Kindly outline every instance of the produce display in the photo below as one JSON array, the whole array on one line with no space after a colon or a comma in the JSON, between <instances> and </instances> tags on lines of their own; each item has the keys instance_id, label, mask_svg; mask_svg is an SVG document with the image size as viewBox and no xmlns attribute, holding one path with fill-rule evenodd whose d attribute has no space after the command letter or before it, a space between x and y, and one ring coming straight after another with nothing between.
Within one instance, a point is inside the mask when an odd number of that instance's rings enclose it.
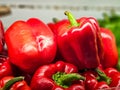
<instances>
[{"instance_id":1,"label":"produce display","mask_svg":"<svg viewBox=\"0 0 120 90\"><path fill-rule=\"evenodd\" d=\"M119 32L120 26L120 15L118 14L113 10L111 10L110 14L104 13L103 14L103 19L98 19L99 24L100 26L111 30L113 33L115 37L118 51L118 53L120 58L120 38L119 40L120 30ZM117 62L119 62L117 66L117 68L120 72L120 59L119 57L119 61Z\"/></svg>"},{"instance_id":2,"label":"produce display","mask_svg":"<svg viewBox=\"0 0 120 90\"><path fill-rule=\"evenodd\" d=\"M93 17L81 17L77 19L73 16L71 12L65 10L66 19L59 20L55 19L54 22L47 23L47 24L42 21L38 18L30 18L26 21L20 20L16 21L8 27L6 31L4 30L4 26L0 20L0 90L120 90L120 71L119 73L120 67L120 62L119 57L120 49L119 45L120 43L118 37L119 32L118 30L120 26L114 22L120 23L120 20L115 18L120 18L119 16L115 16L109 19L97 19ZM110 20L116 20L115 22Z\"/></svg>"}]
</instances>

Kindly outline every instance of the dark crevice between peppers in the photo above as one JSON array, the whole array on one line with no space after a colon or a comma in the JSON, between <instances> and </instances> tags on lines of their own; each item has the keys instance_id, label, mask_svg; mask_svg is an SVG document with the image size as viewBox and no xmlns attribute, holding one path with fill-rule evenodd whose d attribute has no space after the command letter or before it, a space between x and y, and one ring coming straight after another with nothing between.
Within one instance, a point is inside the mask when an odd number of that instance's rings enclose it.
<instances>
[{"instance_id":1,"label":"dark crevice between peppers","mask_svg":"<svg viewBox=\"0 0 120 90\"><path fill-rule=\"evenodd\" d=\"M25 80L24 79L24 77L22 76L18 76L20 77L16 77L8 81L3 88L0 88L0 90L10 90L10 87L15 83L19 81Z\"/></svg>"},{"instance_id":2,"label":"dark crevice between peppers","mask_svg":"<svg viewBox=\"0 0 120 90\"><path fill-rule=\"evenodd\" d=\"M72 73L68 74L60 72L58 72L52 76L53 79L57 84L58 85L64 88L68 88L72 83L73 81L80 80L85 80L85 78L79 74L77 73Z\"/></svg>"}]
</instances>

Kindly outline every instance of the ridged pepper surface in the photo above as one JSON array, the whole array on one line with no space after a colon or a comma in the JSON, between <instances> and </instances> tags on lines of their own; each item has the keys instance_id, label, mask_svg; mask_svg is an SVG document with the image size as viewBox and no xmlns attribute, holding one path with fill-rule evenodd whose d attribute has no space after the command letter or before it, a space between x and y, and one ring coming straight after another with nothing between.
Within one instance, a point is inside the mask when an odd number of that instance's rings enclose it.
<instances>
[{"instance_id":1,"label":"ridged pepper surface","mask_svg":"<svg viewBox=\"0 0 120 90\"><path fill-rule=\"evenodd\" d=\"M40 65L48 64L52 62L53 61L56 54L56 40L53 33L47 25L40 20L36 18L30 18L30 19L25 22L26 21L19 20L13 23L7 30L5 34L6 46L7 44L9 59L10 57L10 62L17 66L18 67L25 72L29 73L33 73Z\"/></svg>"},{"instance_id":2,"label":"ridged pepper surface","mask_svg":"<svg viewBox=\"0 0 120 90\"><path fill-rule=\"evenodd\" d=\"M65 13L68 17L69 20L64 22L63 25L61 22L57 30L57 41L59 50L64 59L68 62L75 64L80 69L84 69L89 68L87 69L94 68L98 67L100 63L100 59L103 59L104 52L103 51L103 46L100 33L100 29L98 24L95 18L91 17L83 17L79 19L76 20L70 12L65 12Z\"/></svg>"}]
</instances>

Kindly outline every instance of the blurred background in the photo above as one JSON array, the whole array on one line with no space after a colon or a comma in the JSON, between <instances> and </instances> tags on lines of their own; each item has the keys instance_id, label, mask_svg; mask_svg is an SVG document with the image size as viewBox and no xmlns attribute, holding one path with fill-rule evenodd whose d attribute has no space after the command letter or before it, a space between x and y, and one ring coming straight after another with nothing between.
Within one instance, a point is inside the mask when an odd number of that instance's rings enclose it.
<instances>
[{"instance_id":1,"label":"blurred background","mask_svg":"<svg viewBox=\"0 0 120 90\"><path fill-rule=\"evenodd\" d=\"M34 17L38 18L47 24L47 23L52 22L53 17L54 18L58 18L59 20L68 18L64 15L65 10L66 11L70 11L76 18L84 17L82 16L92 17L96 18L98 21L100 26L103 27L110 29L114 34L116 39L116 43L118 50L119 58L117 66L117 68L120 72L120 0L0 0L0 19L2 22L4 26L4 29L7 30L7 29L11 24L17 20L27 20L32 17Z\"/></svg>"},{"instance_id":2,"label":"blurred background","mask_svg":"<svg viewBox=\"0 0 120 90\"><path fill-rule=\"evenodd\" d=\"M64 11L69 10L67 11L71 11L76 18L79 18L83 16L92 16L96 18L103 18L103 16L102 16L104 12L109 13L110 13L111 10L115 10L116 13L120 14L120 0L0 0L0 18L2 21L5 27L5 29L9 27L14 21L19 20L26 20L31 17L36 17L40 19L46 23L52 22L52 18L57 17L55 18L62 19L66 18L65 14L64 16Z\"/></svg>"}]
</instances>

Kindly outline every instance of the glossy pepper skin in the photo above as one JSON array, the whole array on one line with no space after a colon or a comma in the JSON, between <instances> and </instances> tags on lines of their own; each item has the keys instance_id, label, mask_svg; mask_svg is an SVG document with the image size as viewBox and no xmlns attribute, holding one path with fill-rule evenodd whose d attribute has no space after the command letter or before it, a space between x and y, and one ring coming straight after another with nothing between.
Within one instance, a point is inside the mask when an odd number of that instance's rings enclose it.
<instances>
[{"instance_id":1,"label":"glossy pepper skin","mask_svg":"<svg viewBox=\"0 0 120 90\"><path fill-rule=\"evenodd\" d=\"M0 54L3 50L5 41L4 40L4 29L1 19L0 22Z\"/></svg>"},{"instance_id":2,"label":"glossy pepper skin","mask_svg":"<svg viewBox=\"0 0 120 90\"><path fill-rule=\"evenodd\" d=\"M84 75L86 79L85 80L85 90L95 90L95 88L98 83L97 79L96 78L96 73L95 75L93 71L87 71L83 73L85 74Z\"/></svg>"},{"instance_id":3,"label":"glossy pepper skin","mask_svg":"<svg viewBox=\"0 0 120 90\"><path fill-rule=\"evenodd\" d=\"M31 89L24 80L22 81L16 82L16 83L12 85L11 90L31 90Z\"/></svg>"},{"instance_id":4,"label":"glossy pepper skin","mask_svg":"<svg viewBox=\"0 0 120 90\"><path fill-rule=\"evenodd\" d=\"M8 49L8 53L10 58L10 60L13 64L17 66L22 70L28 73L32 73L41 65L47 64L51 63L54 59L56 52L56 40L53 33L47 25L40 20L36 18L30 18L30 19L25 22L26 21L17 21L12 24L7 30L5 34L5 38Z\"/></svg>"},{"instance_id":5,"label":"glossy pepper skin","mask_svg":"<svg viewBox=\"0 0 120 90\"><path fill-rule=\"evenodd\" d=\"M47 24L54 34L57 39L57 31L60 26L69 21L67 19L59 20L55 18L53 18L53 22L50 22ZM57 46L57 50L55 60L57 60L62 59L63 61L63 58L58 47Z\"/></svg>"},{"instance_id":6,"label":"glossy pepper skin","mask_svg":"<svg viewBox=\"0 0 120 90\"><path fill-rule=\"evenodd\" d=\"M30 86L32 90L59 90L57 89L62 90L70 90L68 89L72 90L69 88L75 88L75 87L79 85L77 84L78 85L73 84L75 86L72 86L72 84L69 85L67 86L69 87L64 87L67 85L65 84L71 83L72 83L71 77L72 79L73 77L76 78L76 74L75 73L79 72L78 71L77 67L72 64L61 61L57 61L55 64L45 65L38 68L38 69L33 76L33 78L32 78ZM64 72L66 76L67 74L67 76L62 77L62 81L63 80L62 82L60 78L61 75L59 74L63 74ZM82 77L77 74L79 78L79 79L83 79L83 77ZM79 84L80 87L84 88L85 87ZM57 75L58 73L58 77L56 79L55 75ZM74 73L74 75L73 76L69 74L73 74ZM68 81L69 80L71 81Z\"/></svg>"},{"instance_id":7,"label":"glossy pepper skin","mask_svg":"<svg viewBox=\"0 0 120 90\"><path fill-rule=\"evenodd\" d=\"M57 18L53 18L53 22L51 22L47 24L56 36L57 34L57 29L63 24L69 21L67 19L59 20Z\"/></svg>"},{"instance_id":8,"label":"glossy pepper skin","mask_svg":"<svg viewBox=\"0 0 120 90\"><path fill-rule=\"evenodd\" d=\"M109 89L110 88L108 84L104 81L101 81L96 84L98 85L96 85L94 90L104 89L102 90L106 89Z\"/></svg>"},{"instance_id":9,"label":"glossy pepper skin","mask_svg":"<svg viewBox=\"0 0 120 90\"><path fill-rule=\"evenodd\" d=\"M4 56L0 56L0 79L6 76L13 75L13 68L10 62L8 57Z\"/></svg>"},{"instance_id":10,"label":"glossy pepper skin","mask_svg":"<svg viewBox=\"0 0 120 90\"><path fill-rule=\"evenodd\" d=\"M66 13L69 19L66 23L61 24L57 30L57 39L58 47L64 59L68 62L75 64L80 69L90 68L94 68L98 67L100 63L100 59L104 58L103 57L103 50L101 38L99 28L99 26L95 18L89 17L91 18L84 17L77 20L73 19L75 17L71 17L70 13L68 12Z\"/></svg>"},{"instance_id":11,"label":"glossy pepper skin","mask_svg":"<svg viewBox=\"0 0 120 90\"><path fill-rule=\"evenodd\" d=\"M25 78L21 77L7 76L5 78L4 76L1 80L0 78L0 90L31 90L29 86L27 84L25 80L22 80ZM8 82L9 82L9 83L8 84Z\"/></svg>"},{"instance_id":12,"label":"glossy pepper skin","mask_svg":"<svg viewBox=\"0 0 120 90\"><path fill-rule=\"evenodd\" d=\"M6 76L0 79L0 89L3 88L8 81L14 78L13 76Z\"/></svg>"},{"instance_id":13,"label":"glossy pepper skin","mask_svg":"<svg viewBox=\"0 0 120 90\"><path fill-rule=\"evenodd\" d=\"M115 67L117 65L118 59L118 52L117 48L116 41L114 34L108 29L106 28L102 28L101 26L100 31L101 35L103 44L104 53L104 57L105 58L101 59L101 63L103 67L104 68Z\"/></svg>"},{"instance_id":14,"label":"glossy pepper skin","mask_svg":"<svg viewBox=\"0 0 120 90\"><path fill-rule=\"evenodd\" d=\"M119 87L120 85L119 81L120 83L120 73L117 69L113 68L106 68L104 71L106 75L110 77L111 78L111 82L109 86L112 87ZM117 89L119 90L119 88Z\"/></svg>"}]
</instances>

